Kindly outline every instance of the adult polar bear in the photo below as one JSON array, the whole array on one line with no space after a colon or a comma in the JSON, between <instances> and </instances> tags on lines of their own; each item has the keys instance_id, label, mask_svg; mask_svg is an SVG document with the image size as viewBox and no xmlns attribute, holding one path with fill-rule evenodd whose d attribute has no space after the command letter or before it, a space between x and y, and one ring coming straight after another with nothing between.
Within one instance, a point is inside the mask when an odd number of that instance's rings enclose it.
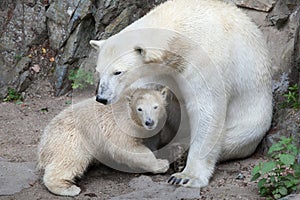
<instances>
[{"instance_id":1,"label":"adult polar bear","mask_svg":"<svg viewBox=\"0 0 300 200\"><path fill-rule=\"evenodd\" d=\"M217 0L172 0L160 5L145 16L129 26L119 33L104 41L90 41L91 45L99 50L97 66L101 78L98 91L97 100L104 104L112 104L116 102L125 88L131 85L135 80L150 75L163 74L170 74L176 81L182 95L181 103L188 113L191 133L190 147L186 166L183 172L172 175L168 181L172 184L194 187L205 187L213 173L216 162L222 160L246 157L253 153L266 132L270 127L272 115L272 100L270 62L265 42L262 38L262 34L249 18L236 7Z\"/></svg>"}]
</instances>

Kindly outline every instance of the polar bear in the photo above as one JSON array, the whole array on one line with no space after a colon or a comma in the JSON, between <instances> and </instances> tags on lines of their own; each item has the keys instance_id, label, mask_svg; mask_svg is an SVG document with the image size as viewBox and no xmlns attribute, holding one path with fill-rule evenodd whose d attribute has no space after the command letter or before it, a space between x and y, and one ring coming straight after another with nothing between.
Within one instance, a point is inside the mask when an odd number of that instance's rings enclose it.
<instances>
[{"instance_id":1,"label":"polar bear","mask_svg":"<svg viewBox=\"0 0 300 200\"><path fill-rule=\"evenodd\" d=\"M152 10L146 15L117 34L103 41L91 40L90 44L99 51L97 65L97 69L101 77L96 100L103 104L114 104L119 98L124 90L139 78L164 74L173 77L176 81L182 95L181 106L188 114L191 138L186 167L182 172L173 174L168 181L172 184L190 187L202 187L207 186L212 175L217 161L247 157L252 154L270 126L272 115L272 102L270 60L266 44L261 33L254 23L241 11L232 5L217 0L172 0L164 3Z\"/></svg>"},{"instance_id":2,"label":"polar bear","mask_svg":"<svg viewBox=\"0 0 300 200\"><path fill-rule=\"evenodd\" d=\"M106 165L113 166L110 162L114 161L119 164L124 164L128 166L136 172L144 171L155 173L163 173L167 171L169 167L169 163L167 160L157 159L151 151L147 147L142 144L143 138L155 133L164 125L164 121L166 117L166 110L168 90L166 87L159 91L148 89L137 89L129 96L124 97L113 107L105 106L98 103L92 98L85 100L66 109L54 118L45 129L38 148L38 168L46 170L43 179L45 185L52 193L67 196L74 196L79 194L81 190L74 183L75 177L80 177L84 172L91 161L97 158ZM133 124L129 123L133 120ZM152 133L151 131L157 131Z\"/></svg>"}]
</instances>

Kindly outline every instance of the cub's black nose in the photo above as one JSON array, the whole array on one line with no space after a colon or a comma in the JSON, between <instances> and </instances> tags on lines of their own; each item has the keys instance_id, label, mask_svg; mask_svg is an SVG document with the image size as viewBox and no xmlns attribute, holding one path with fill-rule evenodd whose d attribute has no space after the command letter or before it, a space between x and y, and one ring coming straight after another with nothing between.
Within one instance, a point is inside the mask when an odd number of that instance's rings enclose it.
<instances>
[{"instance_id":1,"label":"cub's black nose","mask_svg":"<svg viewBox=\"0 0 300 200\"><path fill-rule=\"evenodd\" d=\"M96 101L105 105L108 103L107 99L100 98L98 95L96 98Z\"/></svg>"},{"instance_id":2,"label":"cub's black nose","mask_svg":"<svg viewBox=\"0 0 300 200\"><path fill-rule=\"evenodd\" d=\"M146 126L150 126L150 127L154 125L154 121L152 120L147 120L145 123Z\"/></svg>"}]
</instances>

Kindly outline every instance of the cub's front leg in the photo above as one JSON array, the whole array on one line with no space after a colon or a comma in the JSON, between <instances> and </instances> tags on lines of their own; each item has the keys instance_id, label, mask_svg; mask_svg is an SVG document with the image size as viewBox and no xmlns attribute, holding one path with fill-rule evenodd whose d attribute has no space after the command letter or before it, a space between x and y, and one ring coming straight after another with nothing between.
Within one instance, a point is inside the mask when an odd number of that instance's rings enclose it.
<instances>
[{"instance_id":1,"label":"cub's front leg","mask_svg":"<svg viewBox=\"0 0 300 200\"><path fill-rule=\"evenodd\" d=\"M132 148L122 149L120 148L116 153L115 156L117 156L116 154L119 154L120 162L127 165L128 166L133 169L140 169L147 172L155 173L165 173L169 168L169 164L168 160L162 159L157 159L151 150L142 144L140 144L132 146Z\"/></svg>"}]
</instances>

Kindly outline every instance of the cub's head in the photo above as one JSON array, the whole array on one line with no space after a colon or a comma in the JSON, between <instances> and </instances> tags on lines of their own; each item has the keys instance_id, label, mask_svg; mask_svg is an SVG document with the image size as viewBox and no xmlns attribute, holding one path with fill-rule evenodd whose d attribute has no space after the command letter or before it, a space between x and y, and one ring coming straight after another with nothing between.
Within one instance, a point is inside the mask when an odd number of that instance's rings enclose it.
<instances>
[{"instance_id":1,"label":"cub's head","mask_svg":"<svg viewBox=\"0 0 300 200\"><path fill-rule=\"evenodd\" d=\"M160 90L161 91L150 89L137 89L132 95L127 97L127 99L129 102L131 117L132 119L137 125L142 126L147 130L153 130L158 127L158 124L163 123L164 125L167 115L166 110L167 102L167 98L169 91L169 89L165 87Z\"/></svg>"}]
</instances>

